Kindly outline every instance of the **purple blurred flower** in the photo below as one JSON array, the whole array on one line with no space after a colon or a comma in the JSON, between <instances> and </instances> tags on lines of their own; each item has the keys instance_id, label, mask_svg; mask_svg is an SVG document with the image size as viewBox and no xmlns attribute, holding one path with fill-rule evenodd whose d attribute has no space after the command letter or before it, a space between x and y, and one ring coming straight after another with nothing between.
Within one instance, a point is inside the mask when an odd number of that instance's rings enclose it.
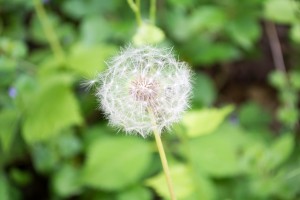
<instances>
[{"instance_id":1,"label":"purple blurred flower","mask_svg":"<svg viewBox=\"0 0 300 200\"><path fill-rule=\"evenodd\" d=\"M239 120L238 116L236 115L231 115L229 118L230 122L235 125L238 125L240 123Z\"/></svg>"},{"instance_id":2,"label":"purple blurred flower","mask_svg":"<svg viewBox=\"0 0 300 200\"><path fill-rule=\"evenodd\" d=\"M10 87L8 91L8 93L11 98L15 98L17 94L17 92L16 88L12 87Z\"/></svg>"}]
</instances>

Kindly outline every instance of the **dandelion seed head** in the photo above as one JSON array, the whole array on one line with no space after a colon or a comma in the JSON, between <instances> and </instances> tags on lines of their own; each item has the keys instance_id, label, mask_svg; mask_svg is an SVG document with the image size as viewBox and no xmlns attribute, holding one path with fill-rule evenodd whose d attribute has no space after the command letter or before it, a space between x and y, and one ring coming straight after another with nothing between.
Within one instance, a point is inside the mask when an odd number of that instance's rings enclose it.
<instances>
[{"instance_id":1,"label":"dandelion seed head","mask_svg":"<svg viewBox=\"0 0 300 200\"><path fill-rule=\"evenodd\" d=\"M98 77L95 83L98 83L96 95L100 103L100 105L111 125L115 126L124 130L129 133L136 133L145 137L151 133L154 128L161 132L165 129L168 129L174 123L180 120L181 115L189 107L189 100L191 93L191 73L186 63L177 61L174 57L170 49L163 49L150 46L144 46L136 48L130 47L121 50L120 54L111 59L108 63L108 69ZM151 109L155 122L154 124L149 111Z\"/></svg>"}]
</instances>

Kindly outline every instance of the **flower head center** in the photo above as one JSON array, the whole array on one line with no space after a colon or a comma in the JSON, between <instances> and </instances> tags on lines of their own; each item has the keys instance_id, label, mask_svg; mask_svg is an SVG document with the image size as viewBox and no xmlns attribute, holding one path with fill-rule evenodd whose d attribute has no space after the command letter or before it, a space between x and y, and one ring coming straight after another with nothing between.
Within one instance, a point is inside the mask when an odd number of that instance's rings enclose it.
<instances>
[{"instance_id":1,"label":"flower head center","mask_svg":"<svg viewBox=\"0 0 300 200\"><path fill-rule=\"evenodd\" d=\"M131 82L130 89L130 93L135 100L141 102L149 104L153 104L158 94L158 86L159 86L157 82L151 78L139 77Z\"/></svg>"}]
</instances>

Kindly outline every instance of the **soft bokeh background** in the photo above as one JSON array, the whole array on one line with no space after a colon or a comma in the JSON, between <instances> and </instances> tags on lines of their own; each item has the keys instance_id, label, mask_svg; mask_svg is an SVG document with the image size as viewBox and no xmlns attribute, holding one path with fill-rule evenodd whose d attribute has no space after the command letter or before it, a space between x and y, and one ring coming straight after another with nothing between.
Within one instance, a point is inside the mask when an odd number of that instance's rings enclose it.
<instances>
[{"instance_id":1,"label":"soft bokeh background","mask_svg":"<svg viewBox=\"0 0 300 200\"><path fill-rule=\"evenodd\" d=\"M93 91L85 91L81 85L82 81L92 77L106 68L105 61L118 52L120 48L129 44L155 43L159 46L172 47L179 59L188 62L194 71L194 94L190 109L179 123L170 132L162 135L173 177L176 193L179 200L251 200L256 199L293 200L300 199L299 111L300 69L300 2L291 0L157 0L156 27L148 21L146 28L138 25L133 12L125 0L0 0L0 200L36 199L139 200L168 199L168 193L156 147L152 137L144 139L138 136L129 136L107 126L107 122L98 107ZM141 0L141 11L143 19L147 22L151 0Z\"/></svg>"}]
</instances>

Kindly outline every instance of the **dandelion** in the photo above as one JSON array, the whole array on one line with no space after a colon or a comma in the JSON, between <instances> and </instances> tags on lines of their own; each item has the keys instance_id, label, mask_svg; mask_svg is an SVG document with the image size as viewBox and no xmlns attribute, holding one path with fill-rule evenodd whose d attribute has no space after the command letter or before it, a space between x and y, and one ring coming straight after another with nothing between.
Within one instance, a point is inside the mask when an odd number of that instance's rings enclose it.
<instances>
[{"instance_id":1,"label":"dandelion","mask_svg":"<svg viewBox=\"0 0 300 200\"><path fill-rule=\"evenodd\" d=\"M96 96L98 97L101 106L111 125L124 129L128 133L137 133L144 137L148 136L155 128L161 133L164 129L168 129L175 122L179 121L182 114L187 108L190 94L191 92L190 71L185 63L176 61L170 49L161 49L150 46L135 48L129 47L125 49L108 63L108 70L99 76L97 81L101 84L97 89ZM148 111L151 110L152 114L150 116ZM155 123L152 122L154 117Z\"/></svg>"},{"instance_id":2,"label":"dandelion","mask_svg":"<svg viewBox=\"0 0 300 200\"><path fill-rule=\"evenodd\" d=\"M191 92L191 74L186 63L177 61L174 57L170 49L162 49L150 46L144 46L138 48L128 47L122 51L109 62L107 71L100 75L88 85L98 83L96 94L103 110L111 125L115 126L124 130L128 133L136 133L146 138L152 131L154 134L164 170L172 200L174 200L175 196L166 157L160 137L164 129L169 129L173 123L179 121L182 114L188 107L189 99Z\"/></svg>"}]
</instances>

